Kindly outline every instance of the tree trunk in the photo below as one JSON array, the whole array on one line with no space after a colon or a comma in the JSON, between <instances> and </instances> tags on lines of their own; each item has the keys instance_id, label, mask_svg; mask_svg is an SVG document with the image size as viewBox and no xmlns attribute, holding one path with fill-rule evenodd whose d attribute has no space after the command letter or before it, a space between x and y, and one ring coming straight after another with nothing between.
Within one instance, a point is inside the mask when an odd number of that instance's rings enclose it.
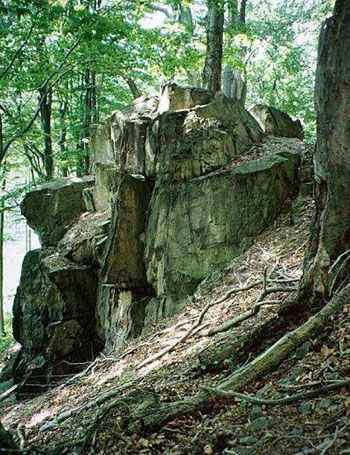
<instances>
[{"instance_id":1,"label":"tree trunk","mask_svg":"<svg viewBox=\"0 0 350 455\"><path fill-rule=\"evenodd\" d=\"M207 47L205 63L203 73L203 82L206 87L215 94L221 90L221 76L222 68L223 46L223 36L224 14L224 0L207 0L208 7L207 26Z\"/></svg>"},{"instance_id":2,"label":"tree trunk","mask_svg":"<svg viewBox=\"0 0 350 455\"><path fill-rule=\"evenodd\" d=\"M5 215L5 209L4 192L6 188L6 179L3 175L3 180L1 185L2 193L0 200L0 335L5 335L5 329L4 308L4 249L4 237Z\"/></svg>"},{"instance_id":3,"label":"tree trunk","mask_svg":"<svg viewBox=\"0 0 350 455\"><path fill-rule=\"evenodd\" d=\"M63 177L67 177L69 172L68 165L66 161L67 157L66 143L67 133L66 117L67 109L67 100L65 99L61 101L59 109L60 127L60 131L59 144L61 159L65 160L61 166L61 170Z\"/></svg>"},{"instance_id":4,"label":"tree trunk","mask_svg":"<svg viewBox=\"0 0 350 455\"><path fill-rule=\"evenodd\" d=\"M43 136L44 152L44 160L45 176L46 180L50 180L53 178L54 170L54 165L52 144L51 127L52 98L52 90L43 89L39 91L40 114L40 119Z\"/></svg>"},{"instance_id":5,"label":"tree trunk","mask_svg":"<svg viewBox=\"0 0 350 455\"><path fill-rule=\"evenodd\" d=\"M350 130L347 122L350 117L350 68L348 56L350 45L350 7L347 0L337 0L335 6L333 17L326 20L322 27L320 36L318 64L316 76L315 99L317 114L317 144L314 159L316 187L316 216L311 243L304 268L303 290L307 293L313 293L315 297L326 298L347 279L349 267L345 267L350 255L345 254L337 261L340 255L350 249L350 166L349 162L350 148Z\"/></svg>"},{"instance_id":6,"label":"tree trunk","mask_svg":"<svg viewBox=\"0 0 350 455\"><path fill-rule=\"evenodd\" d=\"M123 79L125 80L131 92L134 99L135 99L141 96L141 93L138 88L135 82L132 78L125 76Z\"/></svg>"},{"instance_id":7,"label":"tree trunk","mask_svg":"<svg viewBox=\"0 0 350 455\"><path fill-rule=\"evenodd\" d=\"M240 22L241 24L245 24L246 20L246 10L247 0L241 0L240 11Z\"/></svg>"},{"instance_id":8,"label":"tree trunk","mask_svg":"<svg viewBox=\"0 0 350 455\"><path fill-rule=\"evenodd\" d=\"M238 4L238 0L227 0L226 4L227 6L227 12L228 16L229 28L232 28L236 26L238 22L238 11L239 7Z\"/></svg>"},{"instance_id":9,"label":"tree trunk","mask_svg":"<svg viewBox=\"0 0 350 455\"><path fill-rule=\"evenodd\" d=\"M83 81L84 93L82 97L82 120L81 133L78 147L80 154L77 173L79 176L88 174L90 165L90 148L89 146L90 130L92 123L97 122L98 120L97 97L96 76L95 72L89 68L87 68L84 74Z\"/></svg>"},{"instance_id":10,"label":"tree trunk","mask_svg":"<svg viewBox=\"0 0 350 455\"><path fill-rule=\"evenodd\" d=\"M5 154L4 153L4 147L3 130L3 118L1 112L0 113L0 166L1 168L2 164Z\"/></svg>"}]
</instances>

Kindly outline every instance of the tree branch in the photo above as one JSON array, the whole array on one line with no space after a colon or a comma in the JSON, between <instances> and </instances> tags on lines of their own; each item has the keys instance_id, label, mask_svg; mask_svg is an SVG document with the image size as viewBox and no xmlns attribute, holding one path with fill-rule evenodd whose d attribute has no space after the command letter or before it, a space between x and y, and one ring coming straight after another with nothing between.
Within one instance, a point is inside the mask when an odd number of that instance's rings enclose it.
<instances>
[{"instance_id":1,"label":"tree branch","mask_svg":"<svg viewBox=\"0 0 350 455\"><path fill-rule=\"evenodd\" d=\"M11 69L13 65L17 58L20 54L27 43L32 33L34 28L34 24L32 24L28 33L25 39L18 49L15 52L11 60L8 65L5 69L0 75L0 79L4 79L5 77Z\"/></svg>"},{"instance_id":2,"label":"tree branch","mask_svg":"<svg viewBox=\"0 0 350 455\"><path fill-rule=\"evenodd\" d=\"M44 102L49 91L59 80L63 76L59 74L66 62L69 57L79 44L81 40L80 37L68 51L65 56L63 60L56 70L51 73L43 83L40 88L42 95L39 101L37 108L34 113L32 117L26 126L19 132L10 139L3 147L1 151L0 160L0 166L3 161L5 157L8 150L15 141L22 137L30 130L37 118L40 112L41 107ZM55 81L50 84L52 80L56 75L60 75Z\"/></svg>"}]
</instances>

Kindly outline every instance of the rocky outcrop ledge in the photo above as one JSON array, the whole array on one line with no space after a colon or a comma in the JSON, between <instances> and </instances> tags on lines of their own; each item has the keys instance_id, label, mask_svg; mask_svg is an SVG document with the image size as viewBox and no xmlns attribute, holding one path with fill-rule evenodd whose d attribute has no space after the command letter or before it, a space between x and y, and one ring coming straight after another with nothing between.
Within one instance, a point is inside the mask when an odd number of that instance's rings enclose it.
<instances>
[{"instance_id":1,"label":"rocky outcrop ledge","mask_svg":"<svg viewBox=\"0 0 350 455\"><path fill-rule=\"evenodd\" d=\"M284 116L287 138L267 136L253 116L236 103L222 95L214 97L206 90L181 88L173 83L162 88L160 97L138 99L130 108L114 113L96 131L91 141L93 150L92 177L65 179L48 183L27 194L22 205L22 211L31 226L39 233L43 249L28 253L23 264L22 274L14 305L14 335L23 347L14 367L15 379L19 382L26 378L26 389L35 390L35 384L47 384L53 377L73 370L75 364L91 359L102 349L111 350L138 335L154 320L173 314L183 307L200 282L214 271L225 266L250 246L258 234L270 225L298 192L298 169L304 146L299 139L291 138L288 116ZM278 135L283 136L284 126L279 122Z\"/></svg>"}]
</instances>

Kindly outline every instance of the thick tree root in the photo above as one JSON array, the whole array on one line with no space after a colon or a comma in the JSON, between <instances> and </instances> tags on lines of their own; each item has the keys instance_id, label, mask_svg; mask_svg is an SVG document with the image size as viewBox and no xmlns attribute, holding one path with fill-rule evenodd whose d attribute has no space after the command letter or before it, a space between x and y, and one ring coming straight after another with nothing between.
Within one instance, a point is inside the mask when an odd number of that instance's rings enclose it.
<instances>
[{"instance_id":1,"label":"thick tree root","mask_svg":"<svg viewBox=\"0 0 350 455\"><path fill-rule=\"evenodd\" d=\"M286 321L277 315L269 320L257 323L252 329L243 334L238 334L234 331L228 332L224 338L220 341L216 340L202 351L198 356L198 361L188 370L195 374L202 374L209 371L221 371L227 367L231 363L239 364L246 359L251 351L260 341L269 339L273 335L275 336L281 329L285 330Z\"/></svg>"},{"instance_id":2,"label":"thick tree root","mask_svg":"<svg viewBox=\"0 0 350 455\"><path fill-rule=\"evenodd\" d=\"M232 398L241 401L245 401L260 405L264 405L273 406L292 403L309 398L313 398L328 392L342 388L350 386L350 379L344 379L346 380L341 380L328 384L322 386L310 391L306 392L302 392L289 396L281 398L275 399L263 399L255 397L250 395L246 395L238 392L229 392L222 390L218 388L206 388L207 391L214 396L218 396L226 398Z\"/></svg>"},{"instance_id":3,"label":"thick tree root","mask_svg":"<svg viewBox=\"0 0 350 455\"><path fill-rule=\"evenodd\" d=\"M346 304L350 303L350 285L348 285L327 304L320 312L313 316L302 325L282 338L266 351L246 366L240 369L222 382L218 384L219 391L230 392L236 392L240 390L245 386L252 383L263 375L275 368L295 350L299 346L314 335L325 325L330 321L331 317L341 311ZM128 429L132 431L141 432L154 431L158 429L167 422L179 416L189 414L194 414L208 407L211 398L210 394L207 390L203 390L196 395L186 400L176 402L157 405L130 414L128 421ZM338 387L338 382L327 389L331 390ZM304 397L312 397L315 391L311 391L309 395L304 394ZM349 385L347 379L345 385ZM323 393L324 389L318 392Z\"/></svg>"},{"instance_id":4,"label":"thick tree root","mask_svg":"<svg viewBox=\"0 0 350 455\"><path fill-rule=\"evenodd\" d=\"M298 347L318 332L330 319L333 315L341 311L344 306L350 302L350 285L347 285L340 293L333 297L331 301L319 312L302 325L293 331L283 337L267 350L247 365L236 372L219 384L220 389L235 391L247 385L279 365L285 359Z\"/></svg>"}]
</instances>

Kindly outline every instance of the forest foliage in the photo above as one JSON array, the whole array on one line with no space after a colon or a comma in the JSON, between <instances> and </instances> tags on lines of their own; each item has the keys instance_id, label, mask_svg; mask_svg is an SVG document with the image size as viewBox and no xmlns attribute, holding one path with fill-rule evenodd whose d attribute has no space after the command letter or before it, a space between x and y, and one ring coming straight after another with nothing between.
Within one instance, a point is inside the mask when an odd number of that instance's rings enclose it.
<instances>
[{"instance_id":1,"label":"forest foliage","mask_svg":"<svg viewBox=\"0 0 350 455\"><path fill-rule=\"evenodd\" d=\"M2 0L0 4L1 16L0 22L1 56L0 82L1 100L1 149L0 156L2 163L25 163L34 180L49 179L55 175L84 174L88 169L89 137L94 126L113 110L126 106L137 96L157 93L160 84L170 79L189 85L200 85L205 55L205 22L207 6L204 0L165 0L161 2L149 2L142 0L31 0ZM316 59L317 36L321 21L331 11L332 1L309 0L305 2L284 0L246 1L245 26L232 20L232 13L238 6L237 0L228 0L226 4L223 64L240 70L248 82L248 105L259 102L275 105L291 115L302 119L306 127L307 137L311 142L314 137L313 83Z\"/></svg>"}]
</instances>

